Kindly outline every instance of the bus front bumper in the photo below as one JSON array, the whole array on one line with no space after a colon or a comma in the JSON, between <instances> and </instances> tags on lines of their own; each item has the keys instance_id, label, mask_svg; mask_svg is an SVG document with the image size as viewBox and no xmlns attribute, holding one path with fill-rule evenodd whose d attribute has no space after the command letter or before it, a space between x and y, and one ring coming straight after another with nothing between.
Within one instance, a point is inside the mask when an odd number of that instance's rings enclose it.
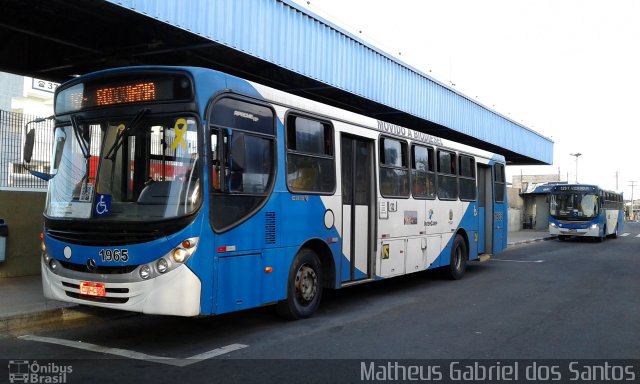
<instances>
[{"instance_id":1,"label":"bus front bumper","mask_svg":"<svg viewBox=\"0 0 640 384\"><path fill-rule=\"evenodd\" d=\"M599 237L601 232L599 225L594 228L591 227L582 229L570 228L565 228L549 225L549 231L550 235L575 236Z\"/></svg>"},{"instance_id":2,"label":"bus front bumper","mask_svg":"<svg viewBox=\"0 0 640 384\"><path fill-rule=\"evenodd\" d=\"M41 260L42 281L44 296L50 299L80 304L152 314L184 316L196 316L200 314L201 281L187 266L183 265L163 275L145 281L127 282L109 282L101 279L104 275L81 274L87 276L81 276L71 271L60 271L59 274L53 273L45 262ZM96 282L105 284L106 296L98 297L80 295L80 282Z\"/></svg>"}]
</instances>

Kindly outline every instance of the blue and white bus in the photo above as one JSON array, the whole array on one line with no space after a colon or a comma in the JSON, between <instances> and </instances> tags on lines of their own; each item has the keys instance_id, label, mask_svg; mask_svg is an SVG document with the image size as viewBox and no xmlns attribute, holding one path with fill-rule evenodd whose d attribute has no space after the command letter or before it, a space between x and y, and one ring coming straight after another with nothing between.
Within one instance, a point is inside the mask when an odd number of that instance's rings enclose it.
<instances>
[{"instance_id":1,"label":"blue and white bus","mask_svg":"<svg viewBox=\"0 0 640 384\"><path fill-rule=\"evenodd\" d=\"M505 157L315 102L213 70L182 67L135 67L102 71L73 79L57 89L55 96L55 135L44 218L42 274L45 297L57 300L155 314L190 316L219 314L275 303L280 313L289 318L311 317L319 304L324 287L334 289L440 267L452 279L462 278L468 261L487 258L507 247Z\"/></svg>"},{"instance_id":2,"label":"blue and white bus","mask_svg":"<svg viewBox=\"0 0 640 384\"><path fill-rule=\"evenodd\" d=\"M622 193L604 190L595 185L577 184L555 185L550 191L550 202L549 231L551 235L557 235L559 240L564 241L570 236L591 237L603 241L605 237L617 238L618 234L624 227L624 205Z\"/></svg>"}]
</instances>

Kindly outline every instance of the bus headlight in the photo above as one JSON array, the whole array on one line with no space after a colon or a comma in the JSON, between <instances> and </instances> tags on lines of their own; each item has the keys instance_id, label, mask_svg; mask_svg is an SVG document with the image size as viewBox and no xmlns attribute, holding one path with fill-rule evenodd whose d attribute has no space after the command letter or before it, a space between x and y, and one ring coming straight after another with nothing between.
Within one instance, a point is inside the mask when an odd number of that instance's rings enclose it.
<instances>
[{"instance_id":1,"label":"bus headlight","mask_svg":"<svg viewBox=\"0 0 640 384\"><path fill-rule=\"evenodd\" d=\"M145 280L149 278L151 275L151 268L148 266L150 265L144 265L140 267L140 269L139 273L141 278Z\"/></svg>"},{"instance_id":2,"label":"bus headlight","mask_svg":"<svg viewBox=\"0 0 640 384\"><path fill-rule=\"evenodd\" d=\"M551 224L550 222L551 227L554 227L554 229L557 225L556 224L552 222Z\"/></svg>"},{"instance_id":3,"label":"bus headlight","mask_svg":"<svg viewBox=\"0 0 640 384\"><path fill-rule=\"evenodd\" d=\"M185 249L181 248L176 248L178 249L175 249L172 256L174 261L178 263L183 263L186 259L188 255L188 253Z\"/></svg>"},{"instance_id":4,"label":"bus headlight","mask_svg":"<svg viewBox=\"0 0 640 384\"><path fill-rule=\"evenodd\" d=\"M167 271L169 267L167 259L161 258L156 262L156 267L158 271L158 272L163 273L167 272Z\"/></svg>"},{"instance_id":5,"label":"bus headlight","mask_svg":"<svg viewBox=\"0 0 640 384\"><path fill-rule=\"evenodd\" d=\"M195 251L198 243L199 238L196 237L194 238L185 239L185 240L181 242L180 246L176 247L171 254L173 261L181 264L185 262Z\"/></svg>"},{"instance_id":6,"label":"bus headlight","mask_svg":"<svg viewBox=\"0 0 640 384\"><path fill-rule=\"evenodd\" d=\"M50 268L54 271L58 269L60 265L58 261L52 258L49 264Z\"/></svg>"},{"instance_id":7,"label":"bus headlight","mask_svg":"<svg viewBox=\"0 0 640 384\"><path fill-rule=\"evenodd\" d=\"M593 229L598 229L599 225L597 224L592 224L590 228Z\"/></svg>"}]
</instances>

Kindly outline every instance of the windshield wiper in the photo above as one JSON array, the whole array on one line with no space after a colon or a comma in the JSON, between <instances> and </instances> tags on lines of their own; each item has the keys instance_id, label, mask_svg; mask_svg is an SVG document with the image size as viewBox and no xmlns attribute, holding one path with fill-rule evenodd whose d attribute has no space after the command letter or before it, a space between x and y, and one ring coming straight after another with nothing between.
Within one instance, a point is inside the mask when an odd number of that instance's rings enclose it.
<instances>
[{"instance_id":1,"label":"windshield wiper","mask_svg":"<svg viewBox=\"0 0 640 384\"><path fill-rule=\"evenodd\" d=\"M91 139L85 140L83 133L80 130L79 124L78 123L77 118L74 114L71 118L71 122L76 139L82 151L84 158L86 159L90 158L89 141Z\"/></svg>"},{"instance_id":2,"label":"windshield wiper","mask_svg":"<svg viewBox=\"0 0 640 384\"><path fill-rule=\"evenodd\" d=\"M124 142L124 138L129 131L134 130L146 113L149 112L149 109L141 109L132 120L128 125L125 125L123 130L119 132L113 144L107 152L104 158L115 162L115 158L118 151Z\"/></svg>"}]
</instances>

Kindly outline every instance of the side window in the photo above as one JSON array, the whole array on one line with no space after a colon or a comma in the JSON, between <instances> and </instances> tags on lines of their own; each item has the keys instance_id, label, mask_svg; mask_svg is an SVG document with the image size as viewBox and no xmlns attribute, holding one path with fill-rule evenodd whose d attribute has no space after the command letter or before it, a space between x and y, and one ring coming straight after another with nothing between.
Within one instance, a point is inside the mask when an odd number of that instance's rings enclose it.
<instances>
[{"instance_id":1,"label":"side window","mask_svg":"<svg viewBox=\"0 0 640 384\"><path fill-rule=\"evenodd\" d=\"M438 177L437 175L438 182L438 198L445 200L453 200L458 198L456 170L456 154L453 152L438 150Z\"/></svg>"},{"instance_id":2,"label":"side window","mask_svg":"<svg viewBox=\"0 0 640 384\"><path fill-rule=\"evenodd\" d=\"M275 176L275 121L273 111L267 107L232 98L224 98L217 101L211 110L211 148L210 161L212 165L210 172L212 199L211 220L216 231L223 231L229 229L245 220L258 210L267 199Z\"/></svg>"},{"instance_id":3,"label":"side window","mask_svg":"<svg viewBox=\"0 0 640 384\"><path fill-rule=\"evenodd\" d=\"M458 172L459 178L459 196L461 200L472 201L476 199L476 181L475 162L472 157L464 155L459 155L459 162Z\"/></svg>"},{"instance_id":4,"label":"side window","mask_svg":"<svg viewBox=\"0 0 640 384\"><path fill-rule=\"evenodd\" d=\"M504 202L505 190L505 183L504 164L494 164L494 179L495 201L498 202Z\"/></svg>"},{"instance_id":5,"label":"side window","mask_svg":"<svg viewBox=\"0 0 640 384\"><path fill-rule=\"evenodd\" d=\"M380 167L380 192L385 197L409 197L409 175L407 161L407 143L403 141L382 137L379 145Z\"/></svg>"},{"instance_id":6,"label":"side window","mask_svg":"<svg viewBox=\"0 0 640 384\"><path fill-rule=\"evenodd\" d=\"M415 198L420 198L435 199L436 193L436 182L434 158L435 156L434 149L417 145L412 146L411 164L412 182L412 193Z\"/></svg>"},{"instance_id":7,"label":"side window","mask_svg":"<svg viewBox=\"0 0 640 384\"><path fill-rule=\"evenodd\" d=\"M334 138L333 129L330 123L294 115L289 115L286 122L287 142L287 185L292 192L328 194L335 192Z\"/></svg>"}]
</instances>

